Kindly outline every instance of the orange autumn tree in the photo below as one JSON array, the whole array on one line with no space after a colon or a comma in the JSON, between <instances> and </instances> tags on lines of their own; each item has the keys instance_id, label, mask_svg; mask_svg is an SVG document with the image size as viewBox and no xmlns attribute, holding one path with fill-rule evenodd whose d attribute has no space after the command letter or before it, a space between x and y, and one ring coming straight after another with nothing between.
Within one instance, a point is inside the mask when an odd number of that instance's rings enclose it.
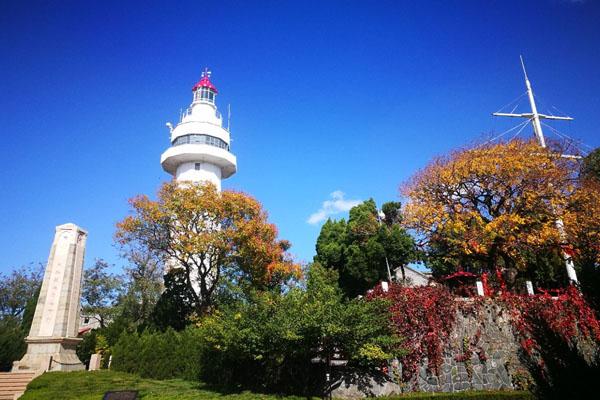
<instances>
[{"instance_id":1,"label":"orange autumn tree","mask_svg":"<svg viewBox=\"0 0 600 400\"><path fill-rule=\"evenodd\" d=\"M565 229L571 242L574 247L575 258L592 263L596 265L600 265L600 181L592 178L584 178L578 186L576 190L572 195L564 217Z\"/></svg>"},{"instance_id":2,"label":"orange autumn tree","mask_svg":"<svg viewBox=\"0 0 600 400\"><path fill-rule=\"evenodd\" d=\"M587 173L584 169L578 186L572 197L564 218L565 227L572 247L569 252L573 255L575 264L578 270L578 278L580 279L581 289L589 303L598 311L600 311L600 265L600 175ZM599 157L600 151L596 150L591 156ZM587 165L584 160L584 168Z\"/></svg>"},{"instance_id":3,"label":"orange autumn tree","mask_svg":"<svg viewBox=\"0 0 600 400\"><path fill-rule=\"evenodd\" d=\"M212 183L182 185L172 182L163 184L158 193L158 198L155 202L143 194L129 200L133 213L117 224L116 240L120 245L141 249L162 259L167 266L183 269L188 295L192 297L196 313L201 315L209 311L213 304L215 290L224 277L242 286L263 289L273 288L300 274L300 267L293 262L287 251L290 246L289 242L277 239L277 230L274 224L268 222L266 213L257 200L243 193L232 191L219 191Z\"/></svg>"},{"instance_id":4,"label":"orange autumn tree","mask_svg":"<svg viewBox=\"0 0 600 400\"><path fill-rule=\"evenodd\" d=\"M513 278L527 267L528 260L534 255L554 253L558 258L563 240L556 226L556 219L564 216L576 184L577 165L573 160L557 157L557 153L549 149L543 149L534 141L515 140L507 143L488 144L475 148L457 151L445 156L436 158L423 170L416 174L402 189L403 193L409 200L404 210L405 216L404 225L415 230L420 239L420 243L429 255L429 262L438 268L438 273L448 273L460 267L478 272L500 267L512 272L509 276Z\"/></svg>"}]
</instances>

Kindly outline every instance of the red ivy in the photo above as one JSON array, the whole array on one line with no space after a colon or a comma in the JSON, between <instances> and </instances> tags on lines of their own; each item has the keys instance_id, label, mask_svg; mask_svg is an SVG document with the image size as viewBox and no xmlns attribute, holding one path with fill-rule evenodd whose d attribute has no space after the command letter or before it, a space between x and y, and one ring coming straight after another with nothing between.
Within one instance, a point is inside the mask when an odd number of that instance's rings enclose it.
<instances>
[{"instance_id":1,"label":"red ivy","mask_svg":"<svg viewBox=\"0 0 600 400\"><path fill-rule=\"evenodd\" d=\"M520 343L525 352L529 355L540 351L540 344L536 341L535 334L537 330L542 332L547 328L559 337L566 343L572 346L576 345L575 341L581 338L591 339L600 344L600 323L578 289L571 285L567 289L557 291L556 297L547 292L535 295L518 295L506 293L502 296L502 301L507 305L512 317L512 323L520 339Z\"/></svg>"},{"instance_id":2,"label":"red ivy","mask_svg":"<svg viewBox=\"0 0 600 400\"><path fill-rule=\"evenodd\" d=\"M456 306L455 297L445 287L437 286L408 287L392 284L386 294L379 287L371 293L371 297L382 297L391 300L390 310L392 317L392 322L400 336L405 339L404 346L409 352L399 360L402 364L403 380L407 381L414 377L422 360L426 357L428 358L428 367L437 375L442 361L444 346L448 341L456 316Z\"/></svg>"},{"instance_id":3,"label":"red ivy","mask_svg":"<svg viewBox=\"0 0 600 400\"><path fill-rule=\"evenodd\" d=\"M478 345L482 334L481 329L478 329L474 337L469 341L467 337L467 343L463 342L463 353L458 354L454 357L456 361L461 362L467 362L470 360L473 353L477 355L479 361L484 362L488 359L487 355L482 347Z\"/></svg>"}]
</instances>

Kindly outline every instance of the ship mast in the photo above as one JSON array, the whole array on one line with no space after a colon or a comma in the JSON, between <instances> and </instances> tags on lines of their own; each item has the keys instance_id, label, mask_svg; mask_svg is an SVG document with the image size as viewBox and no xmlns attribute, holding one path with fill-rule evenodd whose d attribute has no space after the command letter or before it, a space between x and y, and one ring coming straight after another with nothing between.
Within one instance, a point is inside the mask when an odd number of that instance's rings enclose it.
<instances>
[{"instance_id":1,"label":"ship mast","mask_svg":"<svg viewBox=\"0 0 600 400\"><path fill-rule=\"evenodd\" d=\"M541 147L545 148L546 146L545 140L541 124L541 119L555 120L572 121L573 118L566 116L558 116L541 114L537 111L537 107L536 105L532 87L528 77L522 56L520 56L521 65L524 73L525 83L531 109L531 113L504 113L496 112L491 115L495 116L508 117L525 118L529 119L532 123L535 135Z\"/></svg>"},{"instance_id":2,"label":"ship mast","mask_svg":"<svg viewBox=\"0 0 600 400\"><path fill-rule=\"evenodd\" d=\"M523 70L526 88L531 110L529 113L504 113L496 112L491 115L505 117L525 118L532 122L534 133L541 147L546 148L545 138L543 132L541 124L541 119L571 121L574 119L567 116L559 116L540 114L537 109L531 83L530 84L522 56L520 56L521 65ZM564 259L568 277L571 283L577 284L578 282L574 264L571 256L563 249L562 254ZM562 241L566 243L566 235L562 219L558 218L555 223ZM566 158L579 158L581 157L570 155L565 155L561 154L560 156Z\"/></svg>"}]
</instances>

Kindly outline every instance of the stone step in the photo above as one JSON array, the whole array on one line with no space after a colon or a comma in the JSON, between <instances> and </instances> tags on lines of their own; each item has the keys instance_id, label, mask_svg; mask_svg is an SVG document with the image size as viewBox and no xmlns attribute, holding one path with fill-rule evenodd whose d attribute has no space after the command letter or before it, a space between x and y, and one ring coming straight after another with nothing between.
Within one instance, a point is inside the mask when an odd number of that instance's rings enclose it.
<instances>
[{"instance_id":1,"label":"stone step","mask_svg":"<svg viewBox=\"0 0 600 400\"><path fill-rule=\"evenodd\" d=\"M17 390L21 390L27 387L27 383L23 383L25 384L20 384L4 385L0 387L0 393L11 392Z\"/></svg>"},{"instance_id":2,"label":"stone step","mask_svg":"<svg viewBox=\"0 0 600 400\"><path fill-rule=\"evenodd\" d=\"M6 379L27 379L31 378L35 375L34 373L26 372L2 372L4 373L0 373L0 381Z\"/></svg>"},{"instance_id":3,"label":"stone step","mask_svg":"<svg viewBox=\"0 0 600 400\"><path fill-rule=\"evenodd\" d=\"M14 383L9 383L1 384L0 387L0 392L9 390L13 388L26 387L29 382L18 382L16 383L12 382Z\"/></svg>"},{"instance_id":4,"label":"stone step","mask_svg":"<svg viewBox=\"0 0 600 400\"><path fill-rule=\"evenodd\" d=\"M8 383L15 382L15 383L22 382L28 382L34 377L32 376L30 377L19 377L11 378L13 377L5 378L0 378L0 384L4 383Z\"/></svg>"},{"instance_id":5,"label":"stone step","mask_svg":"<svg viewBox=\"0 0 600 400\"><path fill-rule=\"evenodd\" d=\"M27 374L27 376L20 376L25 374L19 374L15 373L14 375L18 375L16 376L0 376L0 382L11 381L26 381L32 378L33 378L33 374Z\"/></svg>"},{"instance_id":6,"label":"stone step","mask_svg":"<svg viewBox=\"0 0 600 400\"><path fill-rule=\"evenodd\" d=\"M17 398L22 394L23 394L26 389L27 384L35 377L35 373L23 373L20 372L16 373L0 373L0 400L13 400Z\"/></svg>"},{"instance_id":7,"label":"stone step","mask_svg":"<svg viewBox=\"0 0 600 400\"><path fill-rule=\"evenodd\" d=\"M20 386L27 385L30 381L31 379L27 380L9 381L0 381L0 390L5 387L8 386Z\"/></svg>"}]
</instances>

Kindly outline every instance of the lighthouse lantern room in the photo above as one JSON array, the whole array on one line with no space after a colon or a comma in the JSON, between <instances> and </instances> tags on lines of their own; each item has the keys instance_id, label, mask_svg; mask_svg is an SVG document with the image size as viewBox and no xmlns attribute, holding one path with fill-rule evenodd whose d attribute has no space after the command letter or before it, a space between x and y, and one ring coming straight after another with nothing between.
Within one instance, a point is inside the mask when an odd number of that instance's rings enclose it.
<instances>
[{"instance_id":1,"label":"lighthouse lantern room","mask_svg":"<svg viewBox=\"0 0 600 400\"><path fill-rule=\"evenodd\" d=\"M205 69L200 80L192 87L193 97L192 102L188 109L182 113L179 123L174 128L169 122L171 146L161 155L161 164L164 170L174 176L177 181L198 183L205 182L211 182L221 189L221 180L229 177L237 171L237 159L230 151L230 132L223 127L222 117L217 109L215 99L218 92L210 80L211 72Z\"/></svg>"}]
</instances>

